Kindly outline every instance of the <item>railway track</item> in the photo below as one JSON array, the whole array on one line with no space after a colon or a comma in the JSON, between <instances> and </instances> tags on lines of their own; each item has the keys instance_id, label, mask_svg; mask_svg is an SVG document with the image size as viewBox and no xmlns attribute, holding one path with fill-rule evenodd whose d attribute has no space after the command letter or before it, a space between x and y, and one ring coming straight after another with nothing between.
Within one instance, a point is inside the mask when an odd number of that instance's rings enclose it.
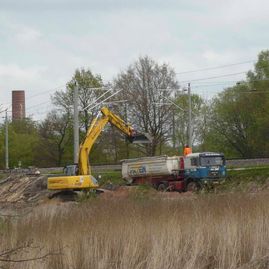
<instances>
[{"instance_id":1,"label":"railway track","mask_svg":"<svg viewBox=\"0 0 269 269\"><path fill-rule=\"evenodd\" d=\"M269 158L257 158L253 159L231 159L226 160L227 168L245 168L255 166L269 166ZM120 171L121 169L121 165L119 164L111 164L107 165L95 165L91 166L93 172L97 172L116 171ZM40 174L50 174L63 171L63 167L54 167L50 168L41 168L37 169L42 173ZM0 173L26 173L26 174L31 170L27 169L13 169L11 170L0 170Z\"/></svg>"}]
</instances>

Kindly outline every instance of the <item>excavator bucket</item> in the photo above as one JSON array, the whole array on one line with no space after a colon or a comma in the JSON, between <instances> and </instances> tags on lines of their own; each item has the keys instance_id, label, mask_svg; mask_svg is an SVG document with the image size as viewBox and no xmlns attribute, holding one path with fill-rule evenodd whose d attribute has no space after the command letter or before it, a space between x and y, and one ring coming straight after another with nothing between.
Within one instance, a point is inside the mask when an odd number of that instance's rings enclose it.
<instances>
[{"instance_id":1,"label":"excavator bucket","mask_svg":"<svg viewBox=\"0 0 269 269\"><path fill-rule=\"evenodd\" d=\"M138 133L140 134L136 134L132 136L129 140L131 143L142 144L152 143L152 137L148 134L144 134Z\"/></svg>"}]
</instances>

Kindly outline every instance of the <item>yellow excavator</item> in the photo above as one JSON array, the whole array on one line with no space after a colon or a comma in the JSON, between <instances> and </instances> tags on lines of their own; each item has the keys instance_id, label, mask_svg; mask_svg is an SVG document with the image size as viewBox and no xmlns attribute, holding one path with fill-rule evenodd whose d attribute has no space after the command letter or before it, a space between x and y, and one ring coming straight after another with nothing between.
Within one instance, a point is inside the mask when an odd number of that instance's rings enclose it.
<instances>
[{"instance_id":1,"label":"yellow excavator","mask_svg":"<svg viewBox=\"0 0 269 269\"><path fill-rule=\"evenodd\" d=\"M138 133L128 124L124 122L121 118L110 111L107 107L102 107L101 112L102 115L99 119L98 115L92 122L88 130L84 140L80 145L79 158L78 164L71 165L65 166L65 176L49 177L47 186L49 190L80 190L95 189L99 187L97 180L91 175L91 171L89 163L89 155L93 145L107 123L109 122L119 130L125 134L128 140L132 143L150 143L151 141L150 137L146 134Z\"/></svg>"}]
</instances>

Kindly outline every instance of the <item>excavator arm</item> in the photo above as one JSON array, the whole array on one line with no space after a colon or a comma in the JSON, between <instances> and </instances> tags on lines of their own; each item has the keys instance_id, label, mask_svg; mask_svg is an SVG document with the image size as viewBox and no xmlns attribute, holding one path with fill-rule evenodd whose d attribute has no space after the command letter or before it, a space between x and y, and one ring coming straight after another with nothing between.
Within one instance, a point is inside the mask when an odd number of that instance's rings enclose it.
<instances>
[{"instance_id":1,"label":"excavator arm","mask_svg":"<svg viewBox=\"0 0 269 269\"><path fill-rule=\"evenodd\" d=\"M150 139L145 135L141 134L137 134L131 126L123 121L120 117L115 114L105 107L101 109L102 116L100 119L96 118L92 121L91 125L88 130L84 140L81 144L80 148L79 157L79 175L87 175L91 174L89 166L89 160L88 162L90 152L96 140L105 126L108 122L115 127L120 131L125 134L128 140L133 143L149 143Z\"/></svg>"},{"instance_id":2,"label":"excavator arm","mask_svg":"<svg viewBox=\"0 0 269 269\"><path fill-rule=\"evenodd\" d=\"M101 110L102 114L107 117L109 118L109 122L114 126L120 131L124 133L126 136L131 138L134 134L134 130L131 126L126 123L118 116L109 110L108 108L104 107Z\"/></svg>"},{"instance_id":3,"label":"excavator arm","mask_svg":"<svg viewBox=\"0 0 269 269\"><path fill-rule=\"evenodd\" d=\"M109 122L119 130L125 134L130 142L135 143L150 143L150 138L143 134L137 134L132 127L123 121L120 117L116 115L104 106L101 110L102 115L101 118L96 117L92 122L83 141L80 146L79 156L78 171L78 175L72 173L67 176L59 177L52 177L48 179L48 189L55 190L77 189L81 189L98 188L98 183L91 174L89 163L89 155L93 145L108 122ZM75 171L74 165L70 165L71 170Z\"/></svg>"},{"instance_id":4,"label":"excavator arm","mask_svg":"<svg viewBox=\"0 0 269 269\"><path fill-rule=\"evenodd\" d=\"M105 116L104 116L100 119L95 118L87 132L84 142L81 143L79 155L78 173L81 175L87 175L91 174L90 168L89 167L89 163L88 158L89 160L89 154L96 140L109 120L109 118Z\"/></svg>"}]
</instances>

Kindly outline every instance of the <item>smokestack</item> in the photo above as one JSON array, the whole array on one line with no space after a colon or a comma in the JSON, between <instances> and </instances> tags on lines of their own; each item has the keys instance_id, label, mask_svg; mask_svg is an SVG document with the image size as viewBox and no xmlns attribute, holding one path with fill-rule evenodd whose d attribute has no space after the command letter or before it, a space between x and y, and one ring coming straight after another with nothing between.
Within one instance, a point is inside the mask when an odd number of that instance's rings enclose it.
<instances>
[{"instance_id":1,"label":"smokestack","mask_svg":"<svg viewBox=\"0 0 269 269\"><path fill-rule=\"evenodd\" d=\"M20 91L16 90L17 91L12 91L12 120L20 120L25 118L25 93L24 91Z\"/></svg>"}]
</instances>

